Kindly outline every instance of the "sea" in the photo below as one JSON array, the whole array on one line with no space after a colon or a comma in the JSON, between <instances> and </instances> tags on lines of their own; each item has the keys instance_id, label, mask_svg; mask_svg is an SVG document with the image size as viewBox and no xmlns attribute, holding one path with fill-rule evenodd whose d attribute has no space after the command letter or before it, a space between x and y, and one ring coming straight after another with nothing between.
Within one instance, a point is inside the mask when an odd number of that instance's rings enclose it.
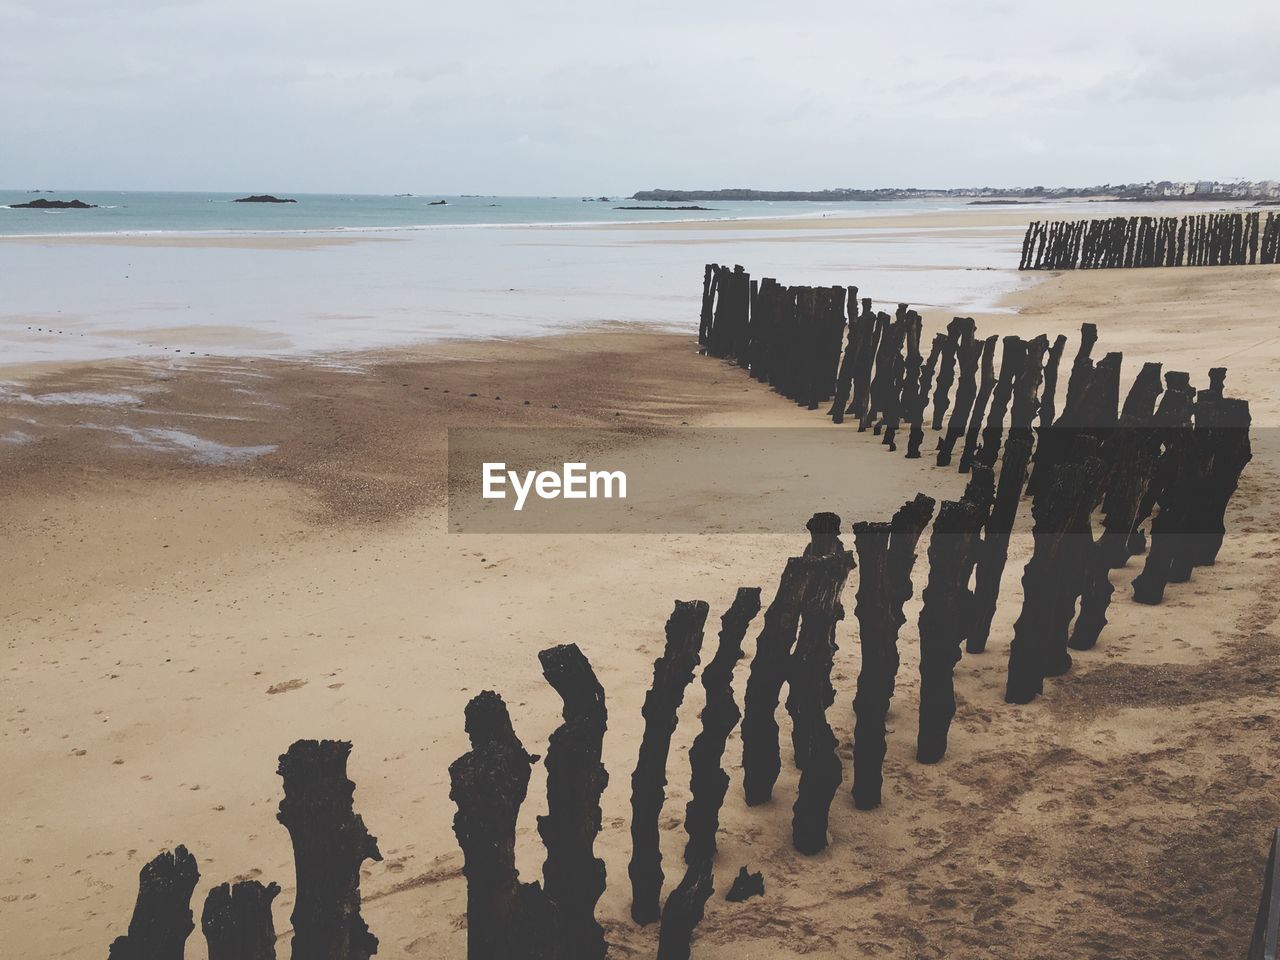
<instances>
[{"instance_id":1,"label":"sea","mask_svg":"<svg viewBox=\"0 0 1280 960\"><path fill-rule=\"evenodd\" d=\"M964 209L965 201L816 202L704 202L699 212L611 197L394 196L277 193L297 203L235 203L236 194L78 191L40 192L0 191L0 366L172 355L330 355L457 338L531 336L608 323L643 324L669 330L696 330L704 262L740 263L756 277L771 276L785 283L856 285L886 308L904 301L937 313L940 326L953 314L996 309L1004 295L1031 280L1016 270L1021 233L1010 229L922 230L914 227L830 228L822 219L879 217ZM40 198L83 200L94 210L17 210L12 205ZM795 220L783 230L716 221ZM661 206L661 210L625 210L626 206Z\"/></svg>"},{"instance_id":2,"label":"sea","mask_svg":"<svg viewBox=\"0 0 1280 960\"><path fill-rule=\"evenodd\" d=\"M295 203L237 203L245 194L226 193L98 191L0 191L0 237L76 233L234 231L346 231L528 225L548 225L787 217L878 215L886 212L961 208L966 201L779 202L761 201L709 201L696 204L705 210L680 210L692 204L666 204L631 200L625 197L537 197L414 195L299 194L285 192L269 194ZM44 210L13 207L37 199L82 201L95 207L87 210Z\"/></svg>"}]
</instances>

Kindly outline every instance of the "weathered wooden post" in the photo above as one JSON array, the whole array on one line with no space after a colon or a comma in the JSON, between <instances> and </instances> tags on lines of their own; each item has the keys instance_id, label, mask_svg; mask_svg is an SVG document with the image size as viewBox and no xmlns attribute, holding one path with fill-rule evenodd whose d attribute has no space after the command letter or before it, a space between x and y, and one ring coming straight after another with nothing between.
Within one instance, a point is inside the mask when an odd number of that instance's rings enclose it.
<instances>
[{"instance_id":1,"label":"weathered wooden post","mask_svg":"<svg viewBox=\"0 0 1280 960\"><path fill-rule=\"evenodd\" d=\"M848 319L846 343L841 357L832 404L827 413L837 424L842 423L851 396L856 368L858 364L858 352L862 345L861 329L865 318L858 314L858 289L855 285L847 288L848 311L849 315Z\"/></svg>"},{"instance_id":2,"label":"weathered wooden post","mask_svg":"<svg viewBox=\"0 0 1280 960\"><path fill-rule=\"evenodd\" d=\"M685 825L688 837L684 853L687 873L667 899L662 911L658 953L660 960L688 960L693 932L703 917L705 905L711 894L719 814L731 778L720 766L726 743L741 715L734 698L732 683L735 666L741 658L744 634L760 608L760 588L740 588L731 606L723 615L716 654L702 671L701 682L705 692L705 705L701 715L702 727L690 750L691 798L686 807Z\"/></svg>"},{"instance_id":3,"label":"weathered wooden post","mask_svg":"<svg viewBox=\"0 0 1280 960\"><path fill-rule=\"evenodd\" d=\"M1010 427L1001 464L994 505L987 523L975 570L973 613L965 649L970 653L982 653L985 649L999 596L1000 582L1007 559L1009 542L1026 478L1032 445L1032 423L1042 371L1041 360L1048 347L1047 337L1041 335L1027 342L1017 341L1010 357L1014 363L1014 381L1010 386L1011 402Z\"/></svg>"},{"instance_id":4,"label":"weathered wooden post","mask_svg":"<svg viewBox=\"0 0 1280 960\"><path fill-rule=\"evenodd\" d=\"M1044 368L1043 381L1038 421L1038 430L1043 431L1054 423L1056 387L1060 362L1067 340L1065 335L1058 335L1049 350Z\"/></svg>"},{"instance_id":5,"label":"weathered wooden post","mask_svg":"<svg viewBox=\"0 0 1280 960\"><path fill-rule=\"evenodd\" d=\"M840 550L825 556L806 558L814 568L803 603L802 621L792 666L792 691L796 699L795 718L805 744L796 800L793 807L793 847L803 854L815 854L826 847L829 809L842 778L842 765L837 752L837 741L825 714L835 695L830 678L836 649L835 631L845 612L839 598L854 564L850 551Z\"/></svg>"},{"instance_id":6,"label":"weathered wooden post","mask_svg":"<svg viewBox=\"0 0 1280 960\"><path fill-rule=\"evenodd\" d=\"M116 938L109 947L109 960L183 960L187 937L195 929L190 900L199 876L196 858L181 844L171 852L165 850L142 867L139 874L139 890L127 934Z\"/></svg>"},{"instance_id":7,"label":"weathered wooden post","mask_svg":"<svg viewBox=\"0 0 1280 960\"><path fill-rule=\"evenodd\" d=\"M1017 336L1004 336L1002 346L1002 355L999 376L992 394L990 409L987 413L986 426L982 429L981 443L974 456L974 460L986 466L995 468L1004 431L1003 424L1011 402L1015 383L1019 378L1026 363L1027 343Z\"/></svg>"},{"instance_id":8,"label":"weathered wooden post","mask_svg":"<svg viewBox=\"0 0 1280 960\"><path fill-rule=\"evenodd\" d=\"M979 387L965 435L958 471L963 474L969 472L979 447L980 431L996 381L994 366L994 354L999 337L992 335L985 340L981 357Z\"/></svg>"},{"instance_id":9,"label":"weathered wooden post","mask_svg":"<svg viewBox=\"0 0 1280 960\"><path fill-rule=\"evenodd\" d=\"M1211 429L1212 462L1202 490L1193 507L1197 515L1197 529L1201 531L1192 559L1193 564L1199 566L1215 564L1225 536L1225 514L1228 504L1238 485L1240 475L1252 458L1249 430L1251 422L1248 400L1225 398L1218 403Z\"/></svg>"},{"instance_id":10,"label":"weathered wooden post","mask_svg":"<svg viewBox=\"0 0 1280 960\"><path fill-rule=\"evenodd\" d=\"M1103 471L1101 461L1088 453L1057 464L1042 495L1033 503L1033 553L1023 572L1023 606L1013 629L1005 701L1025 705L1042 692L1044 677L1064 674L1072 662L1065 649L1067 628L1074 609L1063 600L1074 595L1073 581L1083 574L1079 539L1088 536L1088 518ZM1092 449L1092 439L1082 439L1082 444Z\"/></svg>"},{"instance_id":11,"label":"weathered wooden post","mask_svg":"<svg viewBox=\"0 0 1280 960\"><path fill-rule=\"evenodd\" d=\"M600 799L609 779L601 758L608 717L604 692L588 660L575 643L543 649L538 655L545 678L561 697L563 722L551 735L546 757L548 814L537 818L537 827L547 853L543 868L543 890L557 908L561 955L591 960L603 960L608 949L603 931L595 916L596 904L606 887L606 863L595 856L594 844L601 827Z\"/></svg>"},{"instance_id":12,"label":"weathered wooden post","mask_svg":"<svg viewBox=\"0 0 1280 960\"><path fill-rule=\"evenodd\" d=\"M377 952L378 940L368 929L360 913L360 865L366 860L382 860L375 837L369 834L361 817L353 812L354 783L347 778L346 766L352 744L345 741L298 740L279 758L278 774L283 778L284 798L280 803L277 819L290 833L295 858L297 891L291 919L293 926L292 951L297 960L366 960Z\"/></svg>"},{"instance_id":13,"label":"weathered wooden post","mask_svg":"<svg viewBox=\"0 0 1280 960\"><path fill-rule=\"evenodd\" d=\"M956 442L964 435L978 390L977 370L985 345L971 333L962 339L957 349L958 383L956 391L956 400L945 432L938 442L936 465L945 466L950 464Z\"/></svg>"},{"instance_id":14,"label":"weathered wooden post","mask_svg":"<svg viewBox=\"0 0 1280 960\"><path fill-rule=\"evenodd\" d=\"M858 323L858 344L854 369L852 398L844 413L852 416L860 422L865 414L870 401L870 388L873 367L880 340L888 320L887 315L873 312L871 298L863 298Z\"/></svg>"},{"instance_id":15,"label":"weathered wooden post","mask_svg":"<svg viewBox=\"0 0 1280 960\"><path fill-rule=\"evenodd\" d=\"M746 687L742 725L742 762L746 802L750 807L768 802L781 767L776 714L782 687L786 681L792 649L795 643L800 614L800 605L808 584L809 570L799 557L792 557L787 562L774 598L765 613Z\"/></svg>"},{"instance_id":16,"label":"weathered wooden post","mask_svg":"<svg viewBox=\"0 0 1280 960\"><path fill-rule=\"evenodd\" d=\"M705 354L712 321L715 292L715 276L718 268L716 264L709 263L704 266L704 275L698 339L700 351Z\"/></svg>"},{"instance_id":17,"label":"weathered wooden post","mask_svg":"<svg viewBox=\"0 0 1280 960\"><path fill-rule=\"evenodd\" d=\"M1162 600L1165 587L1169 580L1178 539L1185 532L1187 518L1197 491L1199 477L1192 475L1196 467L1193 430L1190 424L1196 391L1190 386L1188 374L1170 371L1166 376L1166 389L1157 417L1160 424L1156 434L1165 446L1156 465L1154 475L1138 514L1138 524L1149 515L1156 504L1160 507L1151 526L1151 547L1143 570L1132 583L1135 602L1158 605Z\"/></svg>"},{"instance_id":18,"label":"weathered wooden post","mask_svg":"<svg viewBox=\"0 0 1280 960\"><path fill-rule=\"evenodd\" d=\"M924 419L930 391L941 352L947 340L946 334L936 333L932 344L928 359L915 375L916 385L910 397L909 419L909 435L907 451L905 455L907 459L916 459L921 457L920 447L924 437ZM909 370L908 383L914 377Z\"/></svg>"},{"instance_id":19,"label":"weathered wooden post","mask_svg":"<svg viewBox=\"0 0 1280 960\"><path fill-rule=\"evenodd\" d=\"M276 960L276 937L271 908L273 899L280 893L280 887L274 883L264 885L254 879L234 883L224 883L212 889L206 897L201 920L201 926L207 942L209 960Z\"/></svg>"},{"instance_id":20,"label":"weathered wooden post","mask_svg":"<svg viewBox=\"0 0 1280 960\"><path fill-rule=\"evenodd\" d=\"M912 592L911 576L917 542L933 513L934 501L920 493L898 510L891 522L864 522L853 525L860 572L855 613L858 620L862 660L853 707L856 719L853 752L853 795L856 808L869 811L880 804L883 779L882 769L886 748L886 718L894 690L899 660L897 637L905 617L902 609Z\"/></svg>"},{"instance_id":21,"label":"weathered wooden post","mask_svg":"<svg viewBox=\"0 0 1280 960\"><path fill-rule=\"evenodd\" d=\"M928 553L929 569L919 621L921 679L917 747L917 761L930 764L940 761L946 753L949 729L956 710L954 690L954 665L960 661L968 610L968 581L979 529L984 518L977 502L962 501L943 501L933 527Z\"/></svg>"},{"instance_id":22,"label":"weathered wooden post","mask_svg":"<svg viewBox=\"0 0 1280 960\"><path fill-rule=\"evenodd\" d=\"M897 318L890 321L887 315L883 315L883 332L879 339L875 359L874 370L871 376L869 390L869 405L860 420L859 431L865 431L885 409L889 402L889 395L893 390L894 383L901 377L901 351L905 334L905 305L900 304Z\"/></svg>"},{"instance_id":23,"label":"weathered wooden post","mask_svg":"<svg viewBox=\"0 0 1280 960\"><path fill-rule=\"evenodd\" d=\"M451 798L458 808L452 824L464 856L463 872L467 882L467 960L556 960L556 909L537 883L520 884L515 864L515 830L519 810L526 796L531 770L539 758L526 752L513 727L505 704L497 692L482 691L465 706L465 728L473 749L450 764ZM370 840L357 816L348 832L354 841ZM296 953L297 957L329 957L329 953ZM332 919L341 921L345 915L337 906ZM363 928L357 910L353 919Z\"/></svg>"},{"instance_id":24,"label":"weathered wooden post","mask_svg":"<svg viewBox=\"0 0 1280 960\"><path fill-rule=\"evenodd\" d=\"M976 330L976 322L970 317L956 317L947 325L947 339L942 345L940 365L933 397L932 420L931 425L934 432L942 429L945 415L950 405L949 393L955 378L957 353L962 343L973 340Z\"/></svg>"},{"instance_id":25,"label":"weathered wooden post","mask_svg":"<svg viewBox=\"0 0 1280 960\"><path fill-rule=\"evenodd\" d=\"M643 713L645 724L636 767L632 777L632 855L629 865L632 893L631 913L634 920L642 926L660 919L660 897L664 877L659 836L659 819L665 799L666 771L671 739L678 722L678 710L698 664L708 606L704 601L676 601L674 610L666 625L666 640L663 654L655 661L653 683L645 698Z\"/></svg>"}]
</instances>

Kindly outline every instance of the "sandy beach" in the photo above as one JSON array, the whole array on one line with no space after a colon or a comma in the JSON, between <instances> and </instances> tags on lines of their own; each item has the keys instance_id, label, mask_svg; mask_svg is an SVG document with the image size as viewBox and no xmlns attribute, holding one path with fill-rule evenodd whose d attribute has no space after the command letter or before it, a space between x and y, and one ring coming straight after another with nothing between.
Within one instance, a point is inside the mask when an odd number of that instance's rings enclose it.
<instances>
[{"instance_id":1,"label":"sandy beach","mask_svg":"<svg viewBox=\"0 0 1280 960\"><path fill-rule=\"evenodd\" d=\"M464 957L465 895L446 767L467 748L462 707L481 689L499 690L528 749L543 754L561 702L538 672L537 650L575 641L591 660L609 696L604 827L596 847L610 878L599 912L615 957L653 957L658 933L628 918L629 778L639 741L642 701L674 598L710 602L709 635L739 586L760 586L771 597L786 558L803 549L808 515L832 509L846 520L883 519L915 492L956 499L963 476L887 453L872 437L794 406L732 366L696 354L698 248L688 250L687 334L622 322L529 339L453 341L298 357L192 355L0 368L0 617L5 643L0 800L0 941L14 957L98 958L129 921L140 866L160 850L183 842L200 861L197 906L212 885L241 876L279 882L275 926L287 941L294 889L289 835L276 821L278 756L298 737L350 739L356 805L386 858L364 869L364 913L385 957ZM1280 691L1280 517L1274 495L1280 472L1280 338L1274 325L1280 270L1268 266L1055 273L975 315L980 333L1067 335L1070 357L1083 321L1098 323L1101 349L1125 352L1124 390L1144 360L1159 360L1203 386L1209 366L1228 366L1228 392L1251 401L1254 456L1227 516L1228 537L1218 563L1149 608L1128 599L1136 562L1112 574L1118 589L1101 642L1029 707L1006 706L1001 695L1020 575L1030 549L1025 509L1007 568L990 650L958 665L959 710L946 762L928 768L913 761L923 544L907 615L880 810L855 812L846 791L858 649L852 615L839 628L832 720L847 773L832 810L830 848L808 859L791 850L790 821L797 774L786 761L772 804L748 809L742 800L737 732L725 755L733 780L722 814L715 890L693 948L696 958L1193 958L1243 956L1251 931L1264 854L1280 814L1277 696ZM794 492L795 534L457 535L446 532L445 475L448 428L497 426L613 429L632 454L670 449L700 427L828 428L833 451ZM687 762L703 692L695 683L680 712L662 821L669 890L684 841ZM860 229L1019 236L1033 208L856 221ZM538 765L520 818L518 857L522 879L540 876L542 853L533 820L545 807L545 773ZM830 220L647 226L644 231L753 230L757 240L837 226ZM741 865L765 873L766 898L727 904L722 893ZM700 489L693 483L671 513L700 510ZM926 338L951 318L946 309L926 309ZM790 281L784 267L743 259L749 269ZM188 942L187 957L206 957L199 934Z\"/></svg>"}]
</instances>

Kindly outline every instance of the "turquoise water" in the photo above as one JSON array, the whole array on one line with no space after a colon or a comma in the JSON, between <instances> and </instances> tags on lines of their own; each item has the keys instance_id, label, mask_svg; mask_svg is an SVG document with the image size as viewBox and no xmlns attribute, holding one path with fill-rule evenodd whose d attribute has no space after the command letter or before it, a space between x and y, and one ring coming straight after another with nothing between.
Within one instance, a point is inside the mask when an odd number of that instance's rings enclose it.
<instances>
[{"instance_id":1,"label":"turquoise water","mask_svg":"<svg viewBox=\"0 0 1280 960\"><path fill-rule=\"evenodd\" d=\"M819 202L706 202L707 212L669 209L649 211L617 210L619 206L638 205L679 206L642 203L615 196L606 201L576 197L511 197L397 196L275 193L299 201L291 204L234 203L234 198L248 194L79 191L32 192L23 190L0 190L0 235L16 236L75 233L228 231L232 230L275 231L354 229L398 229L452 226L629 222L832 215L870 215L961 207L965 201ZM46 210L14 209L9 205L40 199L81 200L98 206L95 210Z\"/></svg>"}]
</instances>

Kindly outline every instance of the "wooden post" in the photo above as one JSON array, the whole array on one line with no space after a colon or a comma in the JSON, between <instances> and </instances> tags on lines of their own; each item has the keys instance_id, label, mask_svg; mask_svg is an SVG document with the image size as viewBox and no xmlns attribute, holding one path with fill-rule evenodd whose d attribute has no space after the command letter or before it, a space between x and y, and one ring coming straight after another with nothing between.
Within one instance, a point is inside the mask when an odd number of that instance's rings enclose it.
<instances>
[{"instance_id":1,"label":"wooden post","mask_svg":"<svg viewBox=\"0 0 1280 960\"><path fill-rule=\"evenodd\" d=\"M946 334L936 333L932 344L928 360L916 375L917 385L911 399L909 418L910 429L906 459L916 459L921 456L920 447L924 437L924 419L930 391L941 352L947 340Z\"/></svg>"},{"instance_id":2,"label":"wooden post","mask_svg":"<svg viewBox=\"0 0 1280 960\"><path fill-rule=\"evenodd\" d=\"M720 811L731 778L720 766L725 745L740 716L732 688L733 671L742 654L742 643L748 626L760 609L760 588L739 588L732 604L722 617L717 651L702 673L701 682L705 692L705 705L701 715L702 727L690 750L690 800L686 807L685 825L688 836L684 854L687 873L667 899L662 911L658 953L660 960L688 960L693 932L702 918L706 902L712 893L713 866Z\"/></svg>"},{"instance_id":3,"label":"wooden post","mask_svg":"<svg viewBox=\"0 0 1280 960\"><path fill-rule=\"evenodd\" d=\"M830 680L836 646L835 631L845 612L839 598L855 562L850 551L840 550L825 556L807 558L807 562L814 567L803 603L802 623L792 664L792 691L797 700L794 716L805 745L796 801L793 808L793 847L803 854L815 854L826 847L829 807L842 779L842 764L837 752L837 740L826 719L826 711L836 696Z\"/></svg>"},{"instance_id":4,"label":"wooden post","mask_svg":"<svg viewBox=\"0 0 1280 960\"><path fill-rule=\"evenodd\" d=\"M138 894L127 934L116 938L109 947L109 960L183 960L186 939L195 928L190 900L199 876L196 858L181 844L171 852L165 850L140 869Z\"/></svg>"},{"instance_id":5,"label":"wooden post","mask_svg":"<svg viewBox=\"0 0 1280 960\"><path fill-rule=\"evenodd\" d=\"M848 309L849 313L846 344L840 362L832 404L827 413L837 424L842 423L851 394L858 360L858 354L862 345L861 328L864 317L858 316L858 287L850 286L847 291Z\"/></svg>"},{"instance_id":6,"label":"wooden post","mask_svg":"<svg viewBox=\"0 0 1280 960\"><path fill-rule=\"evenodd\" d=\"M979 506L972 501L943 501L934 525L928 553L929 569L919 621L921 686L920 691L917 761L929 764L939 762L946 753L949 728L956 709L953 678L954 666L960 661L968 610L968 581L979 528L983 519Z\"/></svg>"},{"instance_id":7,"label":"wooden post","mask_svg":"<svg viewBox=\"0 0 1280 960\"><path fill-rule=\"evenodd\" d=\"M1240 475L1252 458L1249 430L1251 422L1248 400L1228 398L1220 401L1211 428L1212 461L1202 490L1193 507L1198 517L1197 529L1201 531L1192 560L1193 564L1198 566L1215 564L1225 536L1225 514L1228 504L1238 485Z\"/></svg>"},{"instance_id":8,"label":"wooden post","mask_svg":"<svg viewBox=\"0 0 1280 960\"><path fill-rule=\"evenodd\" d=\"M856 719L853 752L853 795L856 808L869 811L881 803L887 713L894 691L899 660L897 637L905 617L902 610L913 589L910 577L918 541L933 513L934 501L920 493L898 510L891 522L864 522L853 525L860 571L855 614L858 620L862 660L853 707Z\"/></svg>"},{"instance_id":9,"label":"wooden post","mask_svg":"<svg viewBox=\"0 0 1280 960\"><path fill-rule=\"evenodd\" d=\"M942 345L942 353L934 392L931 427L935 431L941 430L946 412L950 405L949 393L955 378L956 356L961 343L972 339L975 335L976 327L975 321L968 317L956 317L948 324L946 341Z\"/></svg>"},{"instance_id":10,"label":"wooden post","mask_svg":"<svg viewBox=\"0 0 1280 960\"><path fill-rule=\"evenodd\" d=\"M467 960L552 960L557 956L555 908L537 883L519 884L515 861L515 829L520 807L526 795L532 767L539 758L526 752L514 730L505 704L497 692L485 691L473 698L465 708L465 728L473 748L450 765L450 799L458 806L452 825L464 856L463 872L467 882ZM357 816L349 835L356 840L369 839ZM296 957L329 957L329 953L298 953L295 945ZM341 922L345 915L336 907L330 921ZM353 919L363 928L357 910Z\"/></svg>"},{"instance_id":11,"label":"wooden post","mask_svg":"<svg viewBox=\"0 0 1280 960\"><path fill-rule=\"evenodd\" d=\"M1041 360L1048 347L1047 337L1041 335L1025 343L1018 341L1022 351L1013 353L1015 368L1014 382L1010 386L1011 402L1010 428L1001 464L994 505L987 523L975 570L973 613L966 640L966 651L979 654L985 650L999 595L1000 582L1007 559L1009 542L1026 478L1032 443L1032 423L1042 371Z\"/></svg>"},{"instance_id":12,"label":"wooden post","mask_svg":"<svg viewBox=\"0 0 1280 960\"><path fill-rule=\"evenodd\" d=\"M1079 550L1073 550L1073 541L1081 538L1080 525L1086 523L1102 471L1102 462L1095 457L1086 456L1081 459L1056 464L1044 495L1034 503L1033 553L1024 570L1022 611L1014 626L1014 636L1011 645L1005 701L1010 703L1027 704L1043 691L1043 677L1062 674L1070 665L1070 656L1053 644L1054 637L1064 636L1073 610L1063 605L1064 581L1079 574ZM1058 661L1066 657L1066 668Z\"/></svg>"},{"instance_id":13,"label":"wooden post","mask_svg":"<svg viewBox=\"0 0 1280 960\"><path fill-rule=\"evenodd\" d=\"M959 473L968 473L978 449L981 428L996 381L994 366L994 353L999 337L992 335L985 340L981 357L979 386L965 435L959 467Z\"/></svg>"},{"instance_id":14,"label":"wooden post","mask_svg":"<svg viewBox=\"0 0 1280 960\"><path fill-rule=\"evenodd\" d=\"M666 770L671 739L678 722L678 710L698 664L708 606L704 601L676 601L674 610L666 625L665 652L654 662L654 679L643 706L644 729L636 767L632 777L632 855L629 865L632 893L631 914L636 923L644 925L658 920L663 876L658 821L665 800Z\"/></svg>"},{"instance_id":15,"label":"wooden post","mask_svg":"<svg viewBox=\"0 0 1280 960\"><path fill-rule=\"evenodd\" d=\"M276 937L271 908L272 902L281 890L275 882L264 885L254 879L234 883L224 883L212 889L206 898L202 914L201 925L207 943L209 960L276 960Z\"/></svg>"},{"instance_id":16,"label":"wooden post","mask_svg":"<svg viewBox=\"0 0 1280 960\"><path fill-rule=\"evenodd\" d=\"M352 744L345 741L298 740L279 758L278 774L283 778L284 797L279 806L277 819L290 832L296 867L296 898L291 918L293 926L292 948L294 957L321 960L366 960L377 952L378 940L369 930L360 913L360 866L366 860L381 861L376 839L368 832L361 817L353 812L354 783L348 779L346 767Z\"/></svg>"},{"instance_id":17,"label":"wooden post","mask_svg":"<svg viewBox=\"0 0 1280 960\"><path fill-rule=\"evenodd\" d=\"M936 466L946 466L950 464L956 442L964 435L978 391L977 372L980 359L984 351L984 343L976 339L972 331L961 340L957 350L958 380L955 403L944 435L938 440Z\"/></svg>"},{"instance_id":18,"label":"wooden post","mask_svg":"<svg viewBox=\"0 0 1280 960\"><path fill-rule=\"evenodd\" d=\"M562 723L551 735L545 763L547 774L547 815L537 818L537 827L547 853L543 868L543 890L557 908L559 927L559 947L565 955L590 960L603 960L608 948L602 928L595 918L596 904L606 887L606 863L595 855L594 844L601 827L600 798L610 779L600 759L608 720L605 693L590 664L576 644L565 644L542 650L538 655L544 676L562 699Z\"/></svg>"},{"instance_id":19,"label":"wooden post","mask_svg":"<svg viewBox=\"0 0 1280 960\"><path fill-rule=\"evenodd\" d=\"M1195 393L1185 373L1172 372L1166 375L1166 392L1156 418L1161 422L1156 434L1165 446L1157 463L1153 479L1138 515L1139 524L1156 504L1161 507L1151 525L1151 547L1143 570L1132 583L1135 602L1158 605L1162 600L1165 587L1169 581L1178 538L1184 531L1198 485L1198 477L1193 476L1195 465L1195 439L1190 425Z\"/></svg>"}]
</instances>

